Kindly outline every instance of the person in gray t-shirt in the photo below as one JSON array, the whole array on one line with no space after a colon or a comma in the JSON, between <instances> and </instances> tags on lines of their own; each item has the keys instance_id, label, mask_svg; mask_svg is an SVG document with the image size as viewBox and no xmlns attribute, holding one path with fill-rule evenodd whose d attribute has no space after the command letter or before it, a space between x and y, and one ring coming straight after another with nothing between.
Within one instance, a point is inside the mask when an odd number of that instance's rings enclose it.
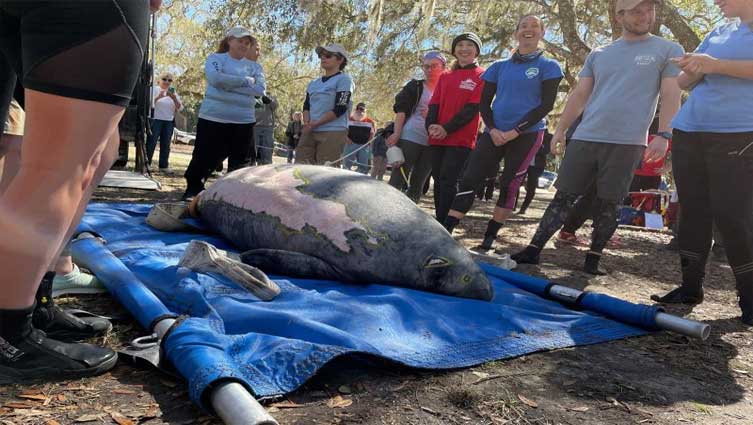
<instances>
[{"instance_id":1,"label":"person in gray t-shirt","mask_svg":"<svg viewBox=\"0 0 753 425\"><path fill-rule=\"evenodd\" d=\"M616 5L616 18L623 28L622 37L610 44L594 49L588 57L579 77L578 85L570 95L552 140L552 149L555 154L563 153L566 131L580 114L583 118L568 145L555 186L558 191L547 209L529 246L511 257L518 263L538 264L541 250L556 231L561 228L575 201L594 183L597 189L597 211L590 250L586 256L584 271L597 275L606 274L598 267L603 249L616 230L618 222L618 203L627 194L634 172L641 160L656 161L665 155L671 135L670 122L679 109L681 94L676 79L680 71L669 59L681 57L684 52L680 45L649 33L656 20L656 0L617 0ZM659 118L659 130L650 148L646 148L648 132L660 95L662 100Z\"/></svg>"}]
</instances>

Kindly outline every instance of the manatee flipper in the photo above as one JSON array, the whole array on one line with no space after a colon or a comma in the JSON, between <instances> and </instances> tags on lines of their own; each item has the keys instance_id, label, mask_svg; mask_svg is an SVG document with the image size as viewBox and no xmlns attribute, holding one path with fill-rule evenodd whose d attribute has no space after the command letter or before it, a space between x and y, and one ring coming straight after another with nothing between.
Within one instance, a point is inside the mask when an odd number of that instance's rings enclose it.
<instances>
[{"instance_id":1,"label":"manatee flipper","mask_svg":"<svg viewBox=\"0 0 753 425\"><path fill-rule=\"evenodd\" d=\"M319 258L305 254L291 251L268 249L256 249L241 253L241 260L243 263L257 267L269 273L276 273L287 276L313 279L336 280L349 280L339 270Z\"/></svg>"}]
</instances>

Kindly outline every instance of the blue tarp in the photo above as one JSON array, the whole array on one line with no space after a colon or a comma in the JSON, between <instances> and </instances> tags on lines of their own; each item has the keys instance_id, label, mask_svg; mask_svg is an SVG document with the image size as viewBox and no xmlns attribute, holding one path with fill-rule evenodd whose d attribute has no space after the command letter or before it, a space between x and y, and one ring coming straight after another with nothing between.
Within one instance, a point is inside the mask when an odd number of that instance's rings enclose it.
<instances>
[{"instance_id":1,"label":"blue tarp","mask_svg":"<svg viewBox=\"0 0 753 425\"><path fill-rule=\"evenodd\" d=\"M77 257L88 256L85 263L96 264L103 272L125 266L124 271L108 273L105 284L145 327L164 312L191 316L169 335L163 346L168 357L189 382L191 397L200 404L203 391L216 379L233 378L246 384L258 398L276 396L294 391L332 359L347 354L368 354L412 367L432 369L459 368L544 350L597 343L645 334L644 330L585 311L576 311L527 291L499 277L509 273L484 264L495 288L495 299L491 302L463 299L378 284L358 285L271 276L282 289L281 295L271 302L263 302L222 276L198 274L176 266L191 239L204 240L222 249L234 249L221 239L201 234L159 232L146 225L144 220L151 206L134 204L92 204L87 211L81 227L92 229L106 239L106 253L82 245L73 251ZM152 293L164 305L155 307ZM149 291L129 282L139 280ZM118 262L112 267L101 265L109 261Z\"/></svg>"}]
</instances>

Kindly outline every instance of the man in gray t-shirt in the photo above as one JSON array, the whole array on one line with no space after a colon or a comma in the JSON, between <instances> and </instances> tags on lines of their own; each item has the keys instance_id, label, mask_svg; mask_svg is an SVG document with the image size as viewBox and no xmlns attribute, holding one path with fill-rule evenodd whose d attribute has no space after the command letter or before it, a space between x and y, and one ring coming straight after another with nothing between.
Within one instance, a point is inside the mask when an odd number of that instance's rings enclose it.
<instances>
[{"instance_id":1,"label":"man in gray t-shirt","mask_svg":"<svg viewBox=\"0 0 753 425\"><path fill-rule=\"evenodd\" d=\"M552 149L555 154L562 154L567 130L579 115L583 114L583 118L568 145L555 187L559 190L548 207L530 244L525 250L511 257L519 263L538 264L541 250L556 231L561 228L574 203L594 183L597 189L597 206L591 248L586 257L584 271L598 275L605 273L598 268L603 249L617 228L618 203L627 194L634 172L641 160L656 161L665 155L671 135L670 121L679 109L681 93L676 78L680 71L670 60L682 56L684 52L680 45L649 33L656 20L656 0L617 0L616 5L616 18L623 28L622 37L610 44L594 49L588 57L579 77L578 85L570 95L552 140ZM646 150L648 132L660 95L662 99L659 120L659 130L651 146Z\"/></svg>"}]
</instances>

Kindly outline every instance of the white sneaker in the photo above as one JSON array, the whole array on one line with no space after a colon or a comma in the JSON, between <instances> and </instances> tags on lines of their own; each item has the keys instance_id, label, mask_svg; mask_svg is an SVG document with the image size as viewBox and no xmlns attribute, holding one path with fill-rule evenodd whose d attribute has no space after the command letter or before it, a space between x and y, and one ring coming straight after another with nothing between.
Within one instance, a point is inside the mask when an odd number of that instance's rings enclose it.
<instances>
[{"instance_id":1,"label":"white sneaker","mask_svg":"<svg viewBox=\"0 0 753 425\"><path fill-rule=\"evenodd\" d=\"M74 264L73 269L70 273L63 275L56 275L53 280L53 284L52 293L53 297L68 294L94 294L107 292L107 290L97 278L96 276L82 272L78 266Z\"/></svg>"}]
</instances>

